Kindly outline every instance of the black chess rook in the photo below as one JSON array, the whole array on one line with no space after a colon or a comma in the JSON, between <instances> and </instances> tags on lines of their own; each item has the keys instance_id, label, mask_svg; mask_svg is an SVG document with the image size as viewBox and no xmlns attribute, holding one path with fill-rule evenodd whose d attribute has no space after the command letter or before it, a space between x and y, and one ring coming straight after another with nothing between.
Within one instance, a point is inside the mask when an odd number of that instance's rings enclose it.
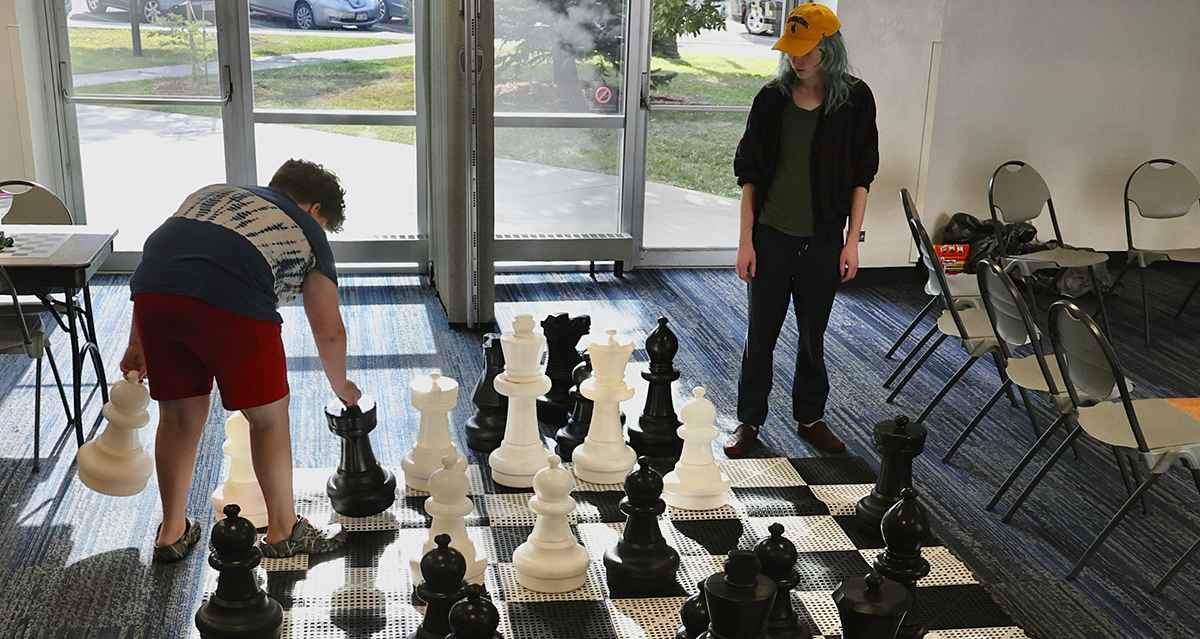
<instances>
[{"instance_id":1,"label":"black chess rook","mask_svg":"<svg viewBox=\"0 0 1200 639\"><path fill-rule=\"evenodd\" d=\"M224 509L225 518L215 524L211 534L212 551L209 556L209 565L218 572L217 590L200 607L195 616L195 623L202 639L278 639L282 632L283 614L281 605L260 589L254 570L261 563L262 555L257 546L257 532L252 522L239 516L241 508L235 504L227 504Z\"/></svg>"},{"instance_id":2,"label":"black chess rook","mask_svg":"<svg viewBox=\"0 0 1200 639\"><path fill-rule=\"evenodd\" d=\"M571 318L566 312L548 315L541 323L546 341L548 353L545 374L551 379L552 388L537 400L537 413L539 421L555 426L564 426L575 403L570 393L573 383L572 374L574 369L582 359L577 347L579 340L590 331L591 320L587 314Z\"/></svg>"},{"instance_id":3,"label":"black chess rook","mask_svg":"<svg viewBox=\"0 0 1200 639\"><path fill-rule=\"evenodd\" d=\"M812 633L807 624L801 621L792 606L790 592L799 584L800 578L795 568L798 552L794 544L783 535L784 527L778 523L772 523L768 528L770 535L758 541L753 550L760 561L762 568L762 573L774 581L778 591L769 617L767 634L770 639L811 639Z\"/></svg>"},{"instance_id":4,"label":"black chess rook","mask_svg":"<svg viewBox=\"0 0 1200 639\"><path fill-rule=\"evenodd\" d=\"M341 438L341 458L337 469L327 482L326 489L334 511L346 516L362 517L377 514L391 506L395 498L396 478L375 459L368 434L376 427L376 404L371 397L364 395L355 407L346 407L337 399L331 400L324 410L330 431Z\"/></svg>"},{"instance_id":5,"label":"black chess rook","mask_svg":"<svg viewBox=\"0 0 1200 639\"><path fill-rule=\"evenodd\" d=\"M766 639L768 619L778 590L770 577L760 574L761 563L752 551L737 549L729 552L724 562L724 571L713 574L704 581L704 589L710 621L709 629L700 635L700 639Z\"/></svg>"},{"instance_id":6,"label":"black chess rook","mask_svg":"<svg viewBox=\"0 0 1200 639\"><path fill-rule=\"evenodd\" d=\"M648 371L641 374L648 384L645 406L637 424L631 424L628 429L630 446L640 455L676 458L680 456L684 441L677 435L677 429L681 424L674 409L671 383L680 378L680 373L674 366L673 361L678 349L678 339L667 325L667 317L659 317L657 326L647 337L645 345L649 361Z\"/></svg>"},{"instance_id":7,"label":"black chess rook","mask_svg":"<svg viewBox=\"0 0 1200 639\"><path fill-rule=\"evenodd\" d=\"M913 597L914 601L909 613L905 615L897 635L898 639L911 639L924 637L927 632L919 616L915 598L917 594L916 581L930 573L930 564L922 557L921 548L930 534L930 526L927 511L917 499L917 492L910 487L903 490L902 499L885 513L881 526L882 534L885 544L885 551L874 558L873 567L880 575L902 584Z\"/></svg>"},{"instance_id":8,"label":"black chess rook","mask_svg":"<svg viewBox=\"0 0 1200 639\"><path fill-rule=\"evenodd\" d=\"M499 333L489 333L484 336L482 345L485 359L485 367L473 390L472 401L476 407L476 412L466 422L465 429L468 448L487 454L499 447L503 439L507 417L508 397L500 394L495 390L494 380L504 370L505 362Z\"/></svg>"},{"instance_id":9,"label":"black chess rook","mask_svg":"<svg viewBox=\"0 0 1200 639\"><path fill-rule=\"evenodd\" d=\"M448 620L452 632L445 639L504 639L497 631L500 621L499 613L483 586L471 583L466 586L464 598L453 605L450 610Z\"/></svg>"},{"instance_id":10,"label":"black chess rook","mask_svg":"<svg viewBox=\"0 0 1200 639\"><path fill-rule=\"evenodd\" d=\"M877 482L871 493L859 500L856 506L856 517L863 525L864 531L878 538L880 533L880 524L885 513L895 504L900 501L903 489L912 487L912 460L923 452L927 431L920 423L910 423L906 416L900 415L893 420L886 420L876 424L874 428L874 443L881 456L881 466Z\"/></svg>"},{"instance_id":11,"label":"black chess rook","mask_svg":"<svg viewBox=\"0 0 1200 639\"><path fill-rule=\"evenodd\" d=\"M416 588L417 597L426 604L425 614L420 627L407 639L446 639L451 630L449 617L452 606L466 596L468 582L463 579L466 571L466 561L462 553L450 546L450 536L443 533L434 537L435 546L423 555L420 564L422 579Z\"/></svg>"},{"instance_id":12,"label":"black chess rook","mask_svg":"<svg viewBox=\"0 0 1200 639\"><path fill-rule=\"evenodd\" d=\"M616 597L620 594L647 594L666 591L676 584L676 576L680 563L679 553L667 544L659 526L658 518L667 508L661 497L663 486L662 476L650 466L650 458L643 456L637 459L637 465L626 477L624 484L626 495L619 504L620 511L627 516L625 527L615 546L606 551L603 558L610 590Z\"/></svg>"},{"instance_id":13,"label":"black chess rook","mask_svg":"<svg viewBox=\"0 0 1200 639\"><path fill-rule=\"evenodd\" d=\"M864 577L855 577L842 582L834 592L833 597L841 622L843 639L895 639L904 615L911 609L913 597L904 586L883 576L873 570Z\"/></svg>"},{"instance_id":14,"label":"black chess rook","mask_svg":"<svg viewBox=\"0 0 1200 639\"><path fill-rule=\"evenodd\" d=\"M710 621L704 591L704 580L699 580L697 584L697 593L689 597L682 603L680 611L681 625L675 635L675 639L698 639L708 628Z\"/></svg>"}]
</instances>

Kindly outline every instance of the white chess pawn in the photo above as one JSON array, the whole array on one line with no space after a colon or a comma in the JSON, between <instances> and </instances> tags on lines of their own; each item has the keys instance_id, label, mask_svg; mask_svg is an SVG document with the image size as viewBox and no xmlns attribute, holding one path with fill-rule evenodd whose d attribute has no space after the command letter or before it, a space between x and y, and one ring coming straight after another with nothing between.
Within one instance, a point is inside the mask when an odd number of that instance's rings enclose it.
<instances>
[{"instance_id":1,"label":"white chess pawn","mask_svg":"<svg viewBox=\"0 0 1200 639\"><path fill-rule=\"evenodd\" d=\"M77 454L78 476L83 483L97 492L119 496L133 495L143 491L154 468L153 460L140 443L137 431L148 423L149 415L146 409L150 403L149 391L140 383L137 371L129 371L124 378L111 387L110 401L103 406L102 412L108 423L104 431L94 439L81 446Z\"/></svg>"},{"instance_id":2,"label":"white chess pawn","mask_svg":"<svg viewBox=\"0 0 1200 639\"><path fill-rule=\"evenodd\" d=\"M530 315L522 314L515 318L512 331L502 333L501 344L505 360L505 371L495 378L494 385L497 392L509 398L507 418L503 442L489 456L492 478L496 483L513 488L528 488L532 486L536 473L546 466L547 457L550 453L542 441L536 414L536 398L550 390L552 383L541 365L542 354L547 340Z\"/></svg>"},{"instance_id":3,"label":"white chess pawn","mask_svg":"<svg viewBox=\"0 0 1200 639\"><path fill-rule=\"evenodd\" d=\"M229 504L236 504L241 508L240 516L249 520L258 528L265 528L268 523L268 515L264 497L256 477L252 462L248 420L240 411L236 411L226 421L225 429L227 437L222 448L231 461L226 481L215 489L211 496L211 501L218 520L224 518L224 507Z\"/></svg>"},{"instance_id":4,"label":"white chess pawn","mask_svg":"<svg viewBox=\"0 0 1200 639\"><path fill-rule=\"evenodd\" d=\"M429 491L429 479L432 473L441 467L442 458L448 455L454 456L456 467L465 472L467 465L467 457L455 448L451 439L447 414L457 405L458 382L435 372L425 376L419 376L410 383L410 396L412 406L421 412L416 445L402 459L405 483L412 488L423 491Z\"/></svg>"},{"instance_id":5,"label":"white chess pawn","mask_svg":"<svg viewBox=\"0 0 1200 639\"><path fill-rule=\"evenodd\" d=\"M451 537L450 546L460 551L466 560L466 572L464 578L475 583L482 584L488 558L478 551L467 534L465 518L473 509L473 504L469 497L469 484L465 472L457 466L454 455L445 455L440 467L431 474L428 481L431 496L425 500L425 512L432 517L428 538L419 553L409 561L414 577L413 583L419 583L422 578L420 567L421 558L436 545L434 539L438 534L445 533Z\"/></svg>"},{"instance_id":6,"label":"white chess pawn","mask_svg":"<svg viewBox=\"0 0 1200 639\"><path fill-rule=\"evenodd\" d=\"M582 480L598 484L620 484L635 465L637 454L626 444L620 417L620 402L630 399L635 391L625 383L624 373L634 347L632 340L623 344L617 342L615 330L607 330L607 341L589 343L588 348L593 368L593 376L582 383L580 393L594 402L592 419L588 434L583 443L572 452L575 474Z\"/></svg>"},{"instance_id":7,"label":"white chess pawn","mask_svg":"<svg viewBox=\"0 0 1200 639\"><path fill-rule=\"evenodd\" d=\"M528 508L538 515L534 528L527 541L521 544L513 553L513 563L518 584L532 591L544 593L561 593L577 589L585 583L590 558L585 548L578 543L569 526L568 517L575 509L577 502L569 495L573 484L571 473L560 465L560 457L551 454L548 458L548 466L537 473L533 483L535 494L530 500Z\"/></svg>"},{"instance_id":8,"label":"white chess pawn","mask_svg":"<svg viewBox=\"0 0 1200 639\"><path fill-rule=\"evenodd\" d=\"M684 443L680 459L675 466L663 479L663 498L669 506L686 510L709 510L722 507L727 503L731 481L716 465L710 443L720 434L714 425L716 414L714 405L704 397L706 390L702 387L695 387L693 391L693 398L679 410L683 424L677 428L677 433Z\"/></svg>"}]
</instances>

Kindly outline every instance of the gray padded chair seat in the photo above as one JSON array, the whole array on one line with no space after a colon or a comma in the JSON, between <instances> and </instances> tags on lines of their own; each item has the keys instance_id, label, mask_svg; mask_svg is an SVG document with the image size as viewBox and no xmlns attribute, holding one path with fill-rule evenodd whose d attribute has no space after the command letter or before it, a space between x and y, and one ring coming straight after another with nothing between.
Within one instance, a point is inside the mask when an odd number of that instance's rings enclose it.
<instances>
[{"instance_id":1,"label":"gray padded chair seat","mask_svg":"<svg viewBox=\"0 0 1200 639\"><path fill-rule=\"evenodd\" d=\"M1171 261L1189 263L1200 263L1200 248L1188 248L1182 249L1149 250L1135 249L1129 250L1129 261L1136 261L1141 268L1150 264L1161 261Z\"/></svg>"},{"instance_id":2,"label":"gray padded chair seat","mask_svg":"<svg viewBox=\"0 0 1200 639\"><path fill-rule=\"evenodd\" d=\"M1148 447L1154 452L1169 449L1196 448L1200 454L1200 420L1163 398L1132 400ZM1079 408L1078 422L1090 436L1109 445L1137 449L1137 444L1124 405L1120 402L1105 402L1092 407Z\"/></svg>"},{"instance_id":3,"label":"gray padded chair seat","mask_svg":"<svg viewBox=\"0 0 1200 639\"><path fill-rule=\"evenodd\" d=\"M956 302L960 302L960 308L964 306L975 307L982 307L980 300L981 295L977 278L973 275L965 273L947 274L946 280L951 296L955 298ZM925 289L927 295L937 295L930 278L927 282Z\"/></svg>"},{"instance_id":4,"label":"gray padded chair seat","mask_svg":"<svg viewBox=\"0 0 1200 639\"><path fill-rule=\"evenodd\" d=\"M986 311L981 308L968 308L959 311L959 315L970 338L964 341L963 347L971 357L978 357L997 347L997 341ZM938 328L942 333L962 339L958 329L949 311L944 311L937 321Z\"/></svg>"},{"instance_id":5,"label":"gray padded chair seat","mask_svg":"<svg viewBox=\"0 0 1200 639\"><path fill-rule=\"evenodd\" d=\"M1096 266L1107 262L1107 255L1100 252L1059 247L1051 249L1022 255L1011 256L1003 258L1006 265L1011 264L1017 268L1022 276L1028 276L1039 270Z\"/></svg>"}]
</instances>

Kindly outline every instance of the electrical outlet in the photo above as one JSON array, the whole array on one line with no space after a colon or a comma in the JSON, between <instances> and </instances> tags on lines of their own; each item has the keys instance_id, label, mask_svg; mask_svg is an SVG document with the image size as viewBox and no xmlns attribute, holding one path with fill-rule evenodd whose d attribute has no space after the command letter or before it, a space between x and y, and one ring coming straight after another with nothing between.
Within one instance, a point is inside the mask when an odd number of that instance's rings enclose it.
<instances>
[{"instance_id":1,"label":"electrical outlet","mask_svg":"<svg viewBox=\"0 0 1200 639\"><path fill-rule=\"evenodd\" d=\"M865 242L865 230L860 230L859 237L859 241L861 242Z\"/></svg>"}]
</instances>

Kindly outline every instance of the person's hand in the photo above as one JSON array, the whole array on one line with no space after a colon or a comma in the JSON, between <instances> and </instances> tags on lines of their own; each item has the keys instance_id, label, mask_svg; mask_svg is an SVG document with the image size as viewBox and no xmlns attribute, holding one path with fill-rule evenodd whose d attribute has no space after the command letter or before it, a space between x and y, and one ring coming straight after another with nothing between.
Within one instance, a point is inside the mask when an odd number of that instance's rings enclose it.
<instances>
[{"instance_id":1,"label":"person's hand","mask_svg":"<svg viewBox=\"0 0 1200 639\"><path fill-rule=\"evenodd\" d=\"M130 345L127 349L120 363L120 367L123 377L130 371L137 371L139 376L139 381L147 377L147 371L143 352L140 348Z\"/></svg>"},{"instance_id":2,"label":"person's hand","mask_svg":"<svg viewBox=\"0 0 1200 639\"><path fill-rule=\"evenodd\" d=\"M738 277L748 283L755 274L756 270L756 254L752 244L739 244L736 257L736 262L735 266Z\"/></svg>"},{"instance_id":3,"label":"person's hand","mask_svg":"<svg viewBox=\"0 0 1200 639\"><path fill-rule=\"evenodd\" d=\"M856 275L859 265L858 248L857 243L854 243L845 245L841 252L839 263L839 271L841 278L841 282L845 283L853 279Z\"/></svg>"},{"instance_id":4,"label":"person's hand","mask_svg":"<svg viewBox=\"0 0 1200 639\"><path fill-rule=\"evenodd\" d=\"M362 393L353 382L346 380L340 385L333 388L339 399L345 406L350 407L356 406L358 402L362 397Z\"/></svg>"}]
</instances>

